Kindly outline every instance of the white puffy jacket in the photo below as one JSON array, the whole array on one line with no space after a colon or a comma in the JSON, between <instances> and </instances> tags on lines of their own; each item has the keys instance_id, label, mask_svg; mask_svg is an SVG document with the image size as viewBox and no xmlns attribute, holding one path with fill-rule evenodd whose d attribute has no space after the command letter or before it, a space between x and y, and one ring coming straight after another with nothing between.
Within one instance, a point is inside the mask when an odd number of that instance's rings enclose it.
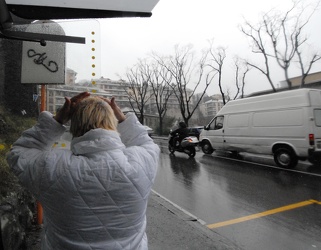
<instances>
[{"instance_id":1,"label":"white puffy jacket","mask_svg":"<svg viewBox=\"0 0 321 250\"><path fill-rule=\"evenodd\" d=\"M101 129L95 129L78 138L74 138L71 143L71 150L52 148L53 143L64 133L65 127L59 124L49 112L42 112L39 116L38 123L30 129L26 130L14 144L7 157L8 162L23 185L29 189L43 206L44 216L44 232L42 240L42 249L66 250L73 249L77 250L90 249L148 249L146 233L146 211L149 194L156 175L160 150L149 136L134 114L128 114L126 120L118 125L118 132Z\"/></svg>"}]
</instances>

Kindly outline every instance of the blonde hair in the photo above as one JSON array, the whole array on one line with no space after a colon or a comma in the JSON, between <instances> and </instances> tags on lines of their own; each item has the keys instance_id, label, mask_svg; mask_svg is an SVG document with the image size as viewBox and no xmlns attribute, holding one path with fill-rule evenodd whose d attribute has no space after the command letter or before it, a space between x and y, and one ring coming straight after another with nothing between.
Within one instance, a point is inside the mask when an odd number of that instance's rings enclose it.
<instances>
[{"instance_id":1,"label":"blonde hair","mask_svg":"<svg viewBox=\"0 0 321 250\"><path fill-rule=\"evenodd\" d=\"M83 135L87 132L92 129L101 128L108 130L117 130L117 120L112 109L108 103L98 97L91 96L82 100L77 106L75 111L72 115L71 120L70 131L73 137L78 137Z\"/></svg>"}]
</instances>

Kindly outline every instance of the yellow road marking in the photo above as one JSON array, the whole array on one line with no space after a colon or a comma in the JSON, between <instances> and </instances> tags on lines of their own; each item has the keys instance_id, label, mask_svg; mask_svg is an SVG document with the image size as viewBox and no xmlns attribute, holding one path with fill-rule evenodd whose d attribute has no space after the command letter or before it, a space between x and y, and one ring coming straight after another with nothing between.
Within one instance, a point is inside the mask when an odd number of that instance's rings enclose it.
<instances>
[{"instance_id":1,"label":"yellow road marking","mask_svg":"<svg viewBox=\"0 0 321 250\"><path fill-rule=\"evenodd\" d=\"M265 216L274 214L289 210L295 209L301 207L314 204L318 204L321 205L321 202L314 200L308 200L306 201L301 202L293 204L292 204L274 209L259 213L234 219L221 222L207 225L207 227L211 229L221 227L238 223L254 219L260 218Z\"/></svg>"}]
</instances>

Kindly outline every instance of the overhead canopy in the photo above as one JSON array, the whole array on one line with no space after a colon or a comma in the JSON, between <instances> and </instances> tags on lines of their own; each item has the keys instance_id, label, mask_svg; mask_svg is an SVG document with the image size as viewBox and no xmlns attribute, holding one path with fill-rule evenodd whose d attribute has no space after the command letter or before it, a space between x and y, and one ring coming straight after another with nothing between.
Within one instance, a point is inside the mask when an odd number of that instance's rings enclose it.
<instances>
[{"instance_id":1,"label":"overhead canopy","mask_svg":"<svg viewBox=\"0 0 321 250\"><path fill-rule=\"evenodd\" d=\"M38 42L45 47L46 41L55 41L77 43L85 43L85 39L80 37L71 37L56 35L31 33L12 30L13 24L18 22L20 17L23 23L27 19L32 20L69 19L102 18L129 17L149 17L153 14L151 12L158 2L160 0L53 0L0 0L0 38L4 38L28 41Z\"/></svg>"},{"instance_id":2,"label":"overhead canopy","mask_svg":"<svg viewBox=\"0 0 321 250\"><path fill-rule=\"evenodd\" d=\"M102 18L125 17L151 17L153 8L155 7L159 0L54 0L6 0L8 10L13 14L21 18L37 20L60 19L69 19L92 18Z\"/></svg>"}]
</instances>

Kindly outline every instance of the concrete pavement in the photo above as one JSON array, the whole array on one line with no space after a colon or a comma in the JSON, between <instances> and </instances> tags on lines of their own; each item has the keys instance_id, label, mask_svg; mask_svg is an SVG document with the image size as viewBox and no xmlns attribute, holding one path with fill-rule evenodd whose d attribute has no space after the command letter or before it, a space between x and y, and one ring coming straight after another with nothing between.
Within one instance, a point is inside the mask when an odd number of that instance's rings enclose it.
<instances>
[{"instance_id":1,"label":"concrete pavement","mask_svg":"<svg viewBox=\"0 0 321 250\"><path fill-rule=\"evenodd\" d=\"M222 250L241 249L230 241L209 229L199 220L192 215L181 209L164 198L155 192L152 192L149 199L147 214L147 233L149 244L149 250L188 250L186 249L195 250L213 250L215 249ZM27 250L40 250L40 236L41 228L35 228L32 233L28 241Z\"/></svg>"},{"instance_id":2,"label":"concrete pavement","mask_svg":"<svg viewBox=\"0 0 321 250\"><path fill-rule=\"evenodd\" d=\"M218 249L220 250L241 249L230 241L209 229L200 221L192 215L181 209L168 201L155 192L153 192L150 197L147 212L147 234L149 242L149 250L187 250L185 249L196 250Z\"/></svg>"}]
</instances>

